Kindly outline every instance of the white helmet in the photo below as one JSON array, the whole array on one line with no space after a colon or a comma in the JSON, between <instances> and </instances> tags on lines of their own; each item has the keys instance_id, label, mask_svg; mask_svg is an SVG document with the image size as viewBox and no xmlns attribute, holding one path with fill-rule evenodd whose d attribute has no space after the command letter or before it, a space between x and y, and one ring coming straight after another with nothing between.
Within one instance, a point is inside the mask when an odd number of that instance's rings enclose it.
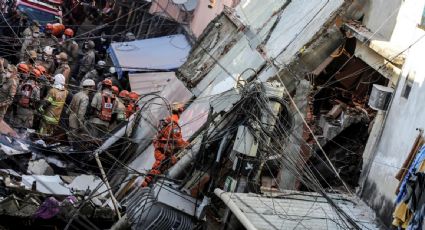
<instances>
[{"instance_id":1,"label":"white helmet","mask_svg":"<svg viewBox=\"0 0 425 230\"><path fill-rule=\"evenodd\" d=\"M112 74L116 73L116 71L115 67L110 67L109 70L110 73Z\"/></svg>"},{"instance_id":2,"label":"white helmet","mask_svg":"<svg viewBox=\"0 0 425 230\"><path fill-rule=\"evenodd\" d=\"M53 48L49 46L46 46L43 51L44 53L51 56L53 53Z\"/></svg>"},{"instance_id":3,"label":"white helmet","mask_svg":"<svg viewBox=\"0 0 425 230\"><path fill-rule=\"evenodd\" d=\"M97 65L100 67L102 67L106 65L106 62L102 60L101 60L97 62Z\"/></svg>"},{"instance_id":4,"label":"white helmet","mask_svg":"<svg viewBox=\"0 0 425 230\"><path fill-rule=\"evenodd\" d=\"M90 86L95 86L95 82L91 79L87 79L83 81L82 84L83 87Z\"/></svg>"},{"instance_id":5,"label":"white helmet","mask_svg":"<svg viewBox=\"0 0 425 230\"><path fill-rule=\"evenodd\" d=\"M61 86L65 85L65 79L64 75L60 74L58 74L54 76L54 85L63 85Z\"/></svg>"}]
</instances>

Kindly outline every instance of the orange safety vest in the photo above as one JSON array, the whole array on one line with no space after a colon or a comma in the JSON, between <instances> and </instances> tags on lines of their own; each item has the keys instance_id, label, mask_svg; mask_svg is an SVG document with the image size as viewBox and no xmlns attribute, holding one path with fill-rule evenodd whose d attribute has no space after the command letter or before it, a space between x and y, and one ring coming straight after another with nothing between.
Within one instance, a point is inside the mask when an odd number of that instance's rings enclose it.
<instances>
[{"instance_id":1,"label":"orange safety vest","mask_svg":"<svg viewBox=\"0 0 425 230\"><path fill-rule=\"evenodd\" d=\"M115 99L116 99L114 95L104 94L106 93L102 94L102 100L101 109L99 114L99 118L104 121L111 121L112 115Z\"/></svg>"},{"instance_id":2,"label":"orange safety vest","mask_svg":"<svg viewBox=\"0 0 425 230\"><path fill-rule=\"evenodd\" d=\"M32 84L29 84L27 83L23 85L21 89L21 96L19 100L19 105L25 108L29 108L30 106L30 99L32 94L33 88L34 88Z\"/></svg>"}]
</instances>

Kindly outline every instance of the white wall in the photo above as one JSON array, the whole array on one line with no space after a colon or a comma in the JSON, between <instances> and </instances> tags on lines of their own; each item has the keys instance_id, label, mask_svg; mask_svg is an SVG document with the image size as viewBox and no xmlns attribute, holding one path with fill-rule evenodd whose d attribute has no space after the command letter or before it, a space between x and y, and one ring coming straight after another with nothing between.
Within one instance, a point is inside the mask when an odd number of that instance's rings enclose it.
<instances>
[{"instance_id":1,"label":"white wall","mask_svg":"<svg viewBox=\"0 0 425 230\"><path fill-rule=\"evenodd\" d=\"M407 60L403 68L402 75L397 87L391 107L388 113L387 117L381 138L375 149L375 157L372 159L364 159L366 162L372 160L369 174L365 177L366 181L362 195L365 200L377 211L379 216L384 219L385 224L390 225L391 215L393 208L393 202L395 198L395 192L399 181L394 178L407 156L418 133L415 128L425 128L425 87L423 83L425 78L425 31L415 26L420 22L423 9L425 4L425 0L406 0L403 4L400 10L400 15L405 15L408 11L408 19L399 20L395 28L406 27L402 29L396 29L392 37L399 39L403 38L405 43L410 45L419 39L424 37L407 51ZM408 72L416 72L414 84L408 99L401 96ZM382 14L377 14L378 18ZM369 20L374 20L371 16ZM407 33L401 31L411 31ZM373 139L372 134L370 141Z\"/></svg>"}]
</instances>

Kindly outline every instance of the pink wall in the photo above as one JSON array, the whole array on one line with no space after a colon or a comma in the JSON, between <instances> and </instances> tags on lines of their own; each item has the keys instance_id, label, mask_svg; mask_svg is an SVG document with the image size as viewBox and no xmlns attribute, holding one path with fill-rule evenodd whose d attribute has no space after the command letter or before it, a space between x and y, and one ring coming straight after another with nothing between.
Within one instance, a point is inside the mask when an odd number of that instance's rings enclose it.
<instances>
[{"instance_id":1,"label":"pink wall","mask_svg":"<svg viewBox=\"0 0 425 230\"><path fill-rule=\"evenodd\" d=\"M149 11L149 13L154 14L158 14L168 18L171 16L171 18L175 20L175 21L182 22L185 12L181 11L179 6L175 4L170 0L156 0L154 1L153 1ZM165 8L165 13L164 11Z\"/></svg>"},{"instance_id":2,"label":"pink wall","mask_svg":"<svg viewBox=\"0 0 425 230\"><path fill-rule=\"evenodd\" d=\"M197 37L199 37L208 24L218 15L221 13L225 6L232 7L240 0L216 0L216 5L212 8L208 8L210 1L208 0L198 0L197 6L193 13L192 19L190 23L190 28L193 34ZM187 12L182 11L179 6L173 3L172 0L154 0L149 11L152 14L159 14L165 17L171 17L175 20L179 22L183 22Z\"/></svg>"},{"instance_id":3,"label":"pink wall","mask_svg":"<svg viewBox=\"0 0 425 230\"><path fill-rule=\"evenodd\" d=\"M224 7L225 6L232 7L233 5L234 0L216 0L216 4L214 8L208 8L209 0L199 0L198 3L197 7L194 12L192 22L191 20L190 28L195 36L198 37L202 34L203 31L206 27L215 17L221 13Z\"/></svg>"}]
</instances>

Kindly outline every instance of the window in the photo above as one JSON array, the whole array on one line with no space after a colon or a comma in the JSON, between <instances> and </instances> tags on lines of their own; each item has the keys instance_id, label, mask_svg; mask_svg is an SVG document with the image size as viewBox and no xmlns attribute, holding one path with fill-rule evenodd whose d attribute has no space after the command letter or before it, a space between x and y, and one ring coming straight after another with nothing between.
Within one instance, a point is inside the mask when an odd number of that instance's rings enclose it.
<instances>
[{"instance_id":1,"label":"window","mask_svg":"<svg viewBox=\"0 0 425 230\"><path fill-rule=\"evenodd\" d=\"M413 86L414 81L416 73L414 71L410 71L408 74L407 78L404 84L401 96L407 99L408 99L410 93Z\"/></svg>"}]
</instances>

